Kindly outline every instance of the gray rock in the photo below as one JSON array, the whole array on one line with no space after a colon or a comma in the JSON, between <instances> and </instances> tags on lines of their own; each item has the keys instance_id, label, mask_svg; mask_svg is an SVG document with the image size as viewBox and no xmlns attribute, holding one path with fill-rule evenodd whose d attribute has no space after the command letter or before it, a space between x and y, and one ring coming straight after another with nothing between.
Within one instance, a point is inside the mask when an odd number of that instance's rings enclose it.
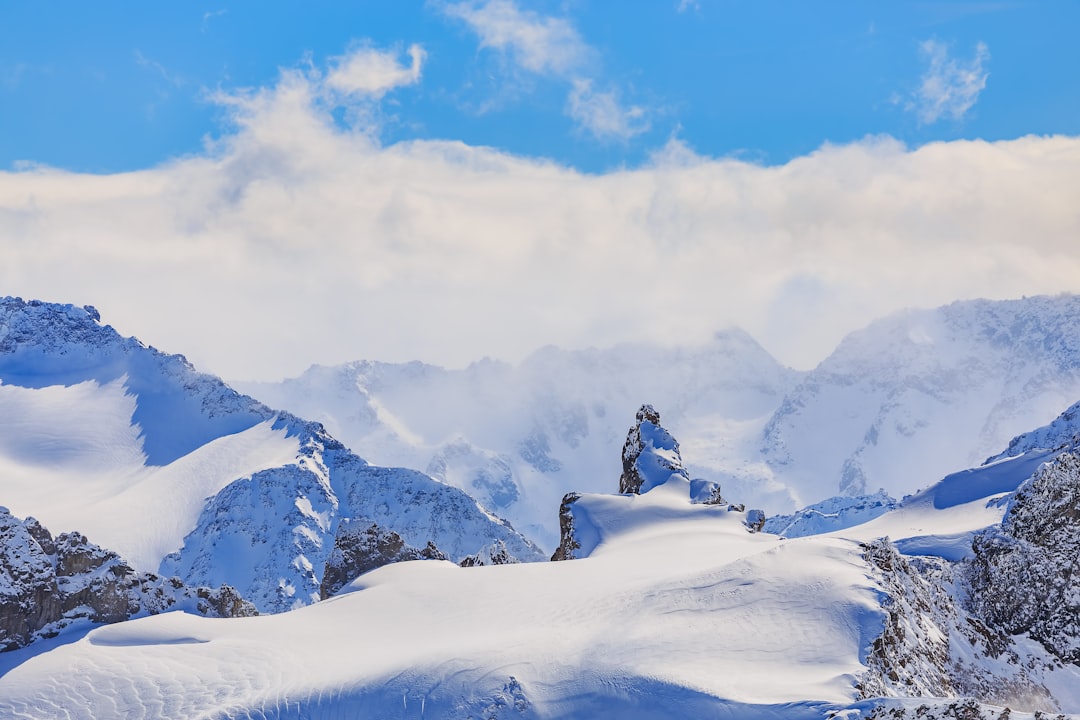
<instances>
[{"instance_id":1,"label":"gray rock","mask_svg":"<svg viewBox=\"0 0 1080 720\"><path fill-rule=\"evenodd\" d=\"M138 573L116 553L95 545L79 532L64 533L54 538L35 518L19 521L5 508L0 508L0 650L10 650L25 646L38 639L55 636L67 628L80 623L105 624L177 609L212 617L243 617L257 614L254 607L229 586L190 588L177 578L164 578L152 573Z\"/></svg>"}]
</instances>

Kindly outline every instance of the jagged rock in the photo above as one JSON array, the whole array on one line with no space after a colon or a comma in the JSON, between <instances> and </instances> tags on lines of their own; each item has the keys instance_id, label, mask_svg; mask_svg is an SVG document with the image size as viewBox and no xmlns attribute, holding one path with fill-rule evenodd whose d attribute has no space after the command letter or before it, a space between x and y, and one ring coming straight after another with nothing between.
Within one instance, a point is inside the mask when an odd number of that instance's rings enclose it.
<instances>
[{"instance_id":1,"label":"jagged rock","mask_svg":"<svg viewBox=\"0 0 1080 720\"><path fill-rule=\"evenodd\" d=\"M970 615L958 602L956 568L940 558L906 558L885 537L864 545L864 558L886 595L882 603L886 616L882 634L875 639L865 662L869 669L858 684L862 698L888 697L975 698L980 704L1003 705L1007 703L1019 710L1047 712L1059 710L1047 688L1035 680L1031 672L1054 665L1054 659L1047 654L1033 654L1016 645L1008 635Z\"/></svg>"},{"instance_id":2,"label":"jagged rock","mask_svg":"<svg viewBox=\"0 0 1080 720\"><path fill-rule=\"evenodd\" d=\"M985 704L969 699L931 703L905 704L892 705L883 703L873 708L867 716L868 720L1068 720L1065 714L1049 714L1037 711L1033 714L1023 713L1014 713L1011 708Z\"/></svg>"},{"instance_id":3,"label":"jagged rock","mask_svg":"<svg viewBox=\"0 0 1080 720\"><path fill-rule=\"evenodd\" d=\"M630 428L622 452L622 472L619 484L619 492L623 494L639 494L664 483L673 475L680 475L689 481L689 474L683 466L678 443L672 435L660 425L660 415L651 405L645 404L637 411L635 424Z\"/></svg>"},{"instance_id":4,"label":"jagged rock","mask_svg":"<svg viewBox=\"0 0 1080 720\"><path fill-rule=\"evenodd\" d=\"M759 509L750 509L747 513L744 523L748 530L752 533L760 532L764 527L766 519L765 513Z\"/></svg>"},{"instance_id":5,"label":"jagged rock","mask_svg":"<svg viewBox=\"0 0 1080 720\"><path fill-rule=\"evenodd\" d=\"M728 502L721 496L721 488L718 482L699 479L694 479L690 481L690 494L691 502L695 504L716 505L720 505Z\"/></svg>"},{"instance_id":6,"label":"jagged rock","mask_svg":"<svg viewBox=\"0 0 1080 720\"><path fill-rule=\"evenodd\" d=\"M417 548L409 545L395 532L363 520L344 520L335 537L334 547L326 563L320 588L320 599L328 598L357 577L378 567L392 563L413 560L448 560L446 556L430 540L424 548Z\"/></svg>"},{"instance_id":7,"label":"jagged rock","mask_svg":"<svg viewBox=\"0 0 1080 720\"><path fill-rule=\"evenodd\" d=\"M473 567L489 565L493 565L514 564L520 561L509 553L505 545L501 540L497 540L477 553L466 557L459 562L460 567Z\"/></svg>"},{"instance_id":8,"label":"jagged rock","mask_svg":"<svg viewBox=\"0 0 1080 720\"><path fill-rule=\"evenodd\" d=\"M576 559L575 551L580 549L580 544L575 537L572 505L581 498L581 494L572 492L564 496L559 508L560 543L551 558L552 561L558 561Z\"/></svg>"},{"instance_id":9,"label":"jagged rock","mask_svg":"<svg viewBox=\"0 0 1080 720\"><path fill-rule=\"evenodd\" d=\"M151 573L137 573L118 554L93 544L79 532L63 533L55 538L33 517L20 522L5 508L0 508L0 650L10 650L25 646L37 639L54 636L76 622L111 623L174 609L181 609L211 617L243 617L257 614L254 607L229 586L189 588L177 578L163 578Z\"/></svg>"},{"instance_id":10,"label":"jagged rock","mask_svg":"<svg viewBox=\"0 0 1080 720\"><path fill-rule=\"evenodd\" d=\"M974 556L968 565L967 576L973 609L980 617L1012 634L1027 633L1064 661L1080 665L1080 575L1076 572L1080 553L1080 452L1060 454L1053 462L1043 466L1017 492L1001 527L985 531L974 538Z\"/></svg>"}]
</instances>

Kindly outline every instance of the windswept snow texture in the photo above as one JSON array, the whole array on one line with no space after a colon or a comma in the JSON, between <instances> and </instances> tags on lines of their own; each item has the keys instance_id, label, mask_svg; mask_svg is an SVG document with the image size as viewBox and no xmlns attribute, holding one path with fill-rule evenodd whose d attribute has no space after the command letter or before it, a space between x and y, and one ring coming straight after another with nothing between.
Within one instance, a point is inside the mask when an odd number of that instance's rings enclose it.
<instances>
[{"instance_id":1,"label":"windswept snow texture","mask_svg":"<svg viewBox=\"0 0 1080 720\"><path fill-rule=\"evenodd\" d=\"M806 504L838 494L859 495L883 489L896 498L952 471L977 465L1019 433L1047 423L1080 395L1080 296L1064 295L1008 301L962 301L934 310L907 311L878 321L844 339L838 348L791 391L766 426L762 450L777 479L795 490Z\"/></svg>"},{"instance_id":2,"label":"windswept snow texture","mask_svg":"<svg viewBox=\"0 0 1080 720\"><path fill-rule=\"evenodd\" d=\"M314 423L275 411L191 367L181 355L165 355L100 323L94 309L7 298L0 301L0 501L18 516L34 516L48 526L78 530L127 559L135 570L179 576L191 586L230 584L262 611L280 611L317 600L321 577L341 518L365 519L400 534L410 544L422 548L430 541L457 561L500 541L517 560L541 560L544 554L504 522L481 508L467 494L416 471L370 466Z\"/></svg>"},{"instance_id":3,"label":"windswept snow texture","mask_svg":"<svg viewBox=\"0 0 1080 720\"><path fill-rule=\"evenodd\" d=\"M820 718L857 700L856 679L865 669L863 661L884 623L879 594L856 542L827 538L783 541L745 530L744 514L689 502L687 482L677 479L642 496L613 496L594 508L601 539L589 558L567 562L461 568L439 560L399 563L367 573L329 601L280 615L217 623L175 613L95 630L82 639L28 660L0 678L0 715L84 718L109 716L275 718L399 717L568 718L658 717Z\"/></svg>"}]
</instances>

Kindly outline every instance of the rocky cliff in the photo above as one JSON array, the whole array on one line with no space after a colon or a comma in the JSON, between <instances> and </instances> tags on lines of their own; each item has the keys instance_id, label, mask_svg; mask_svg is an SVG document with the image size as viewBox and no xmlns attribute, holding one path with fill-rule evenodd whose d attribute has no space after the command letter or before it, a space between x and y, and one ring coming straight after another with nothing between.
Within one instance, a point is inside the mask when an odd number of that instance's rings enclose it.
<instances>
[{"instance_id":1,"label":"rocky cliff","mask_svg":"<svg viewBox=\"0 0 1080 720\"><path fill-rule=\"evenodd\" d=\"M1026 633L1064 661L1080 665L1080 505L1080 453L1065 452L1041 468L1015 494L1001 528L992 528L976 536L973 545L974 556L966 570L973 609L980 617L1012 634Z\"/></svg>"},{"instance_id":2,"label":"rocky cliff","mask_svg":"<svg viewBox=\"0 0 1080 720\"><path fill-rule=\"evenodd\" d=\"M79 532L63 533L55 537L35 519L18 520L5 508L0 508L0 650L9 650L24 646L37 639L55 636L66 628L79 624L107 624L142 616L180 609L209 617L243 617L257 614L254 607L227 584L216 588L186 586L179 578L137 572L117 554L94 544Z\"/></svg>"},{"instance_id":3,"label":"rocky cliff","mask_svg":"<svg viewBox=\"0 0 1080 720\"><path fill-rule=\"evenodd\" d=\"M342 587L364 573L379 567L397 562L416 560L449 560L431 541L423 549L407 545L398 533L380 527L375 523L344 521L339 527L330 556L326 562L320 586L320 598L325 599L333 595Z\"/></svg>"}]
</instances>

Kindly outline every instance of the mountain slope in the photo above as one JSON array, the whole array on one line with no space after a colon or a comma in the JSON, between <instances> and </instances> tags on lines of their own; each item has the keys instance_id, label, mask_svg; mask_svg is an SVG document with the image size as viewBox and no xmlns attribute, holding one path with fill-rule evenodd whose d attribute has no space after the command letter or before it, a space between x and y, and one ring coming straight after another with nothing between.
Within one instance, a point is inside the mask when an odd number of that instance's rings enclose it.
<instances>
[{"instance_id":1,"label":"mountain slope","mask_svg":"<svg viewBox=\"0 0 1080 720\"><path fill-rule=\"evenodd\" d=\"M177 574L190 585L231 584L263 611L278 611L317 600L320 581L341 518L374 520L419 548L431 542L458 561L500 540L520 559L540 559L540 552L504 522L490 515L460 491L415 471L371 467L316 424L271 409L191 367L182 356L163 354L102 324L95 310L9 298L0 301L0 471L4 478L0 500L19 516L33 515L49 526L77 529L124 557L139 571Z\"/></svg>"},{"instance_id":2,"label":"mountain slope","mask_svg":"<svg viewBox=\"0 0 1080 720\"><path fill-rule=\"evenodd\" d=\"M375 461L421 469L469 493L550 549L559 534L549 508L568 491L594 492L607 489L620 471L615 452L626 434L621 419L646 401L662 408L692 461L686 467L691 476L720 483L725 493L776 515L838 495L868 495L881 489L898 498L949 472L976 465L1018 433L1047 422L1080 393L1080 296L1065 295L1008 301L967 301L932 310L904 311L847 336L833 354L808 374L783 368L742 331L727 331L698 348L631 345L572 352L546 347L517 366L485 360L462 370L447 370L419 363L391 364L363 361L332 368L314 367L299 377L279 383L240 384L246 391L272 404L321 421L347 443Z\"/></svg>"},{"instance_id":3,"label":"mountain slope","mask_svg":"<svg viewBox=\"0 0 1080 720\"><path fill-rule=\"evenodd\" d=\"M392 717L459 718L823 718L952 717L1029 720L1053 711L1080 711L1080 667L1061 664L1036 643L1018 641L980 623L959 606L952 567L945 559L903 557L887 539L868 542L821 535L786 540L751 530L748 514L726 504L692 503L690 482L671 459L675 440L645 411L628 436L645 439L633 466L652 470L641 494L576 496L574 518L580 533L578 560L465 568L438 561L403 562L366 573L325 602L278 615L214 622L174 613L97 629L74 642L25 659L0 677L0 715L79 718L102 716L276 718ZM1022 459L1003 461L960 496L948 484L926 493L919 508L924 523L936 512L943 535L986 519L966 517L998 492L1001 466L1022 474ZM987 705L1002 701L1034 715Z\"/></svg>"},{"instance_id":4,"label":"mountain slope","mask_svg":"<svg viewBox=\"0 0 1080 720\"><path fill-rule=\"evenodd\" d=\"M838 348L789 393L765 427L761 454L779 481L797 490L805 504L838 494L861 495L881 488L897 497L951 471L973 466L1005 445L1015 435L1050 421L1071 399L1080 396L1080 296L1066 295L1009 301L967 301L932 310L906 311L876 322L844 339Z\"/></svg>"}]
</instances>

